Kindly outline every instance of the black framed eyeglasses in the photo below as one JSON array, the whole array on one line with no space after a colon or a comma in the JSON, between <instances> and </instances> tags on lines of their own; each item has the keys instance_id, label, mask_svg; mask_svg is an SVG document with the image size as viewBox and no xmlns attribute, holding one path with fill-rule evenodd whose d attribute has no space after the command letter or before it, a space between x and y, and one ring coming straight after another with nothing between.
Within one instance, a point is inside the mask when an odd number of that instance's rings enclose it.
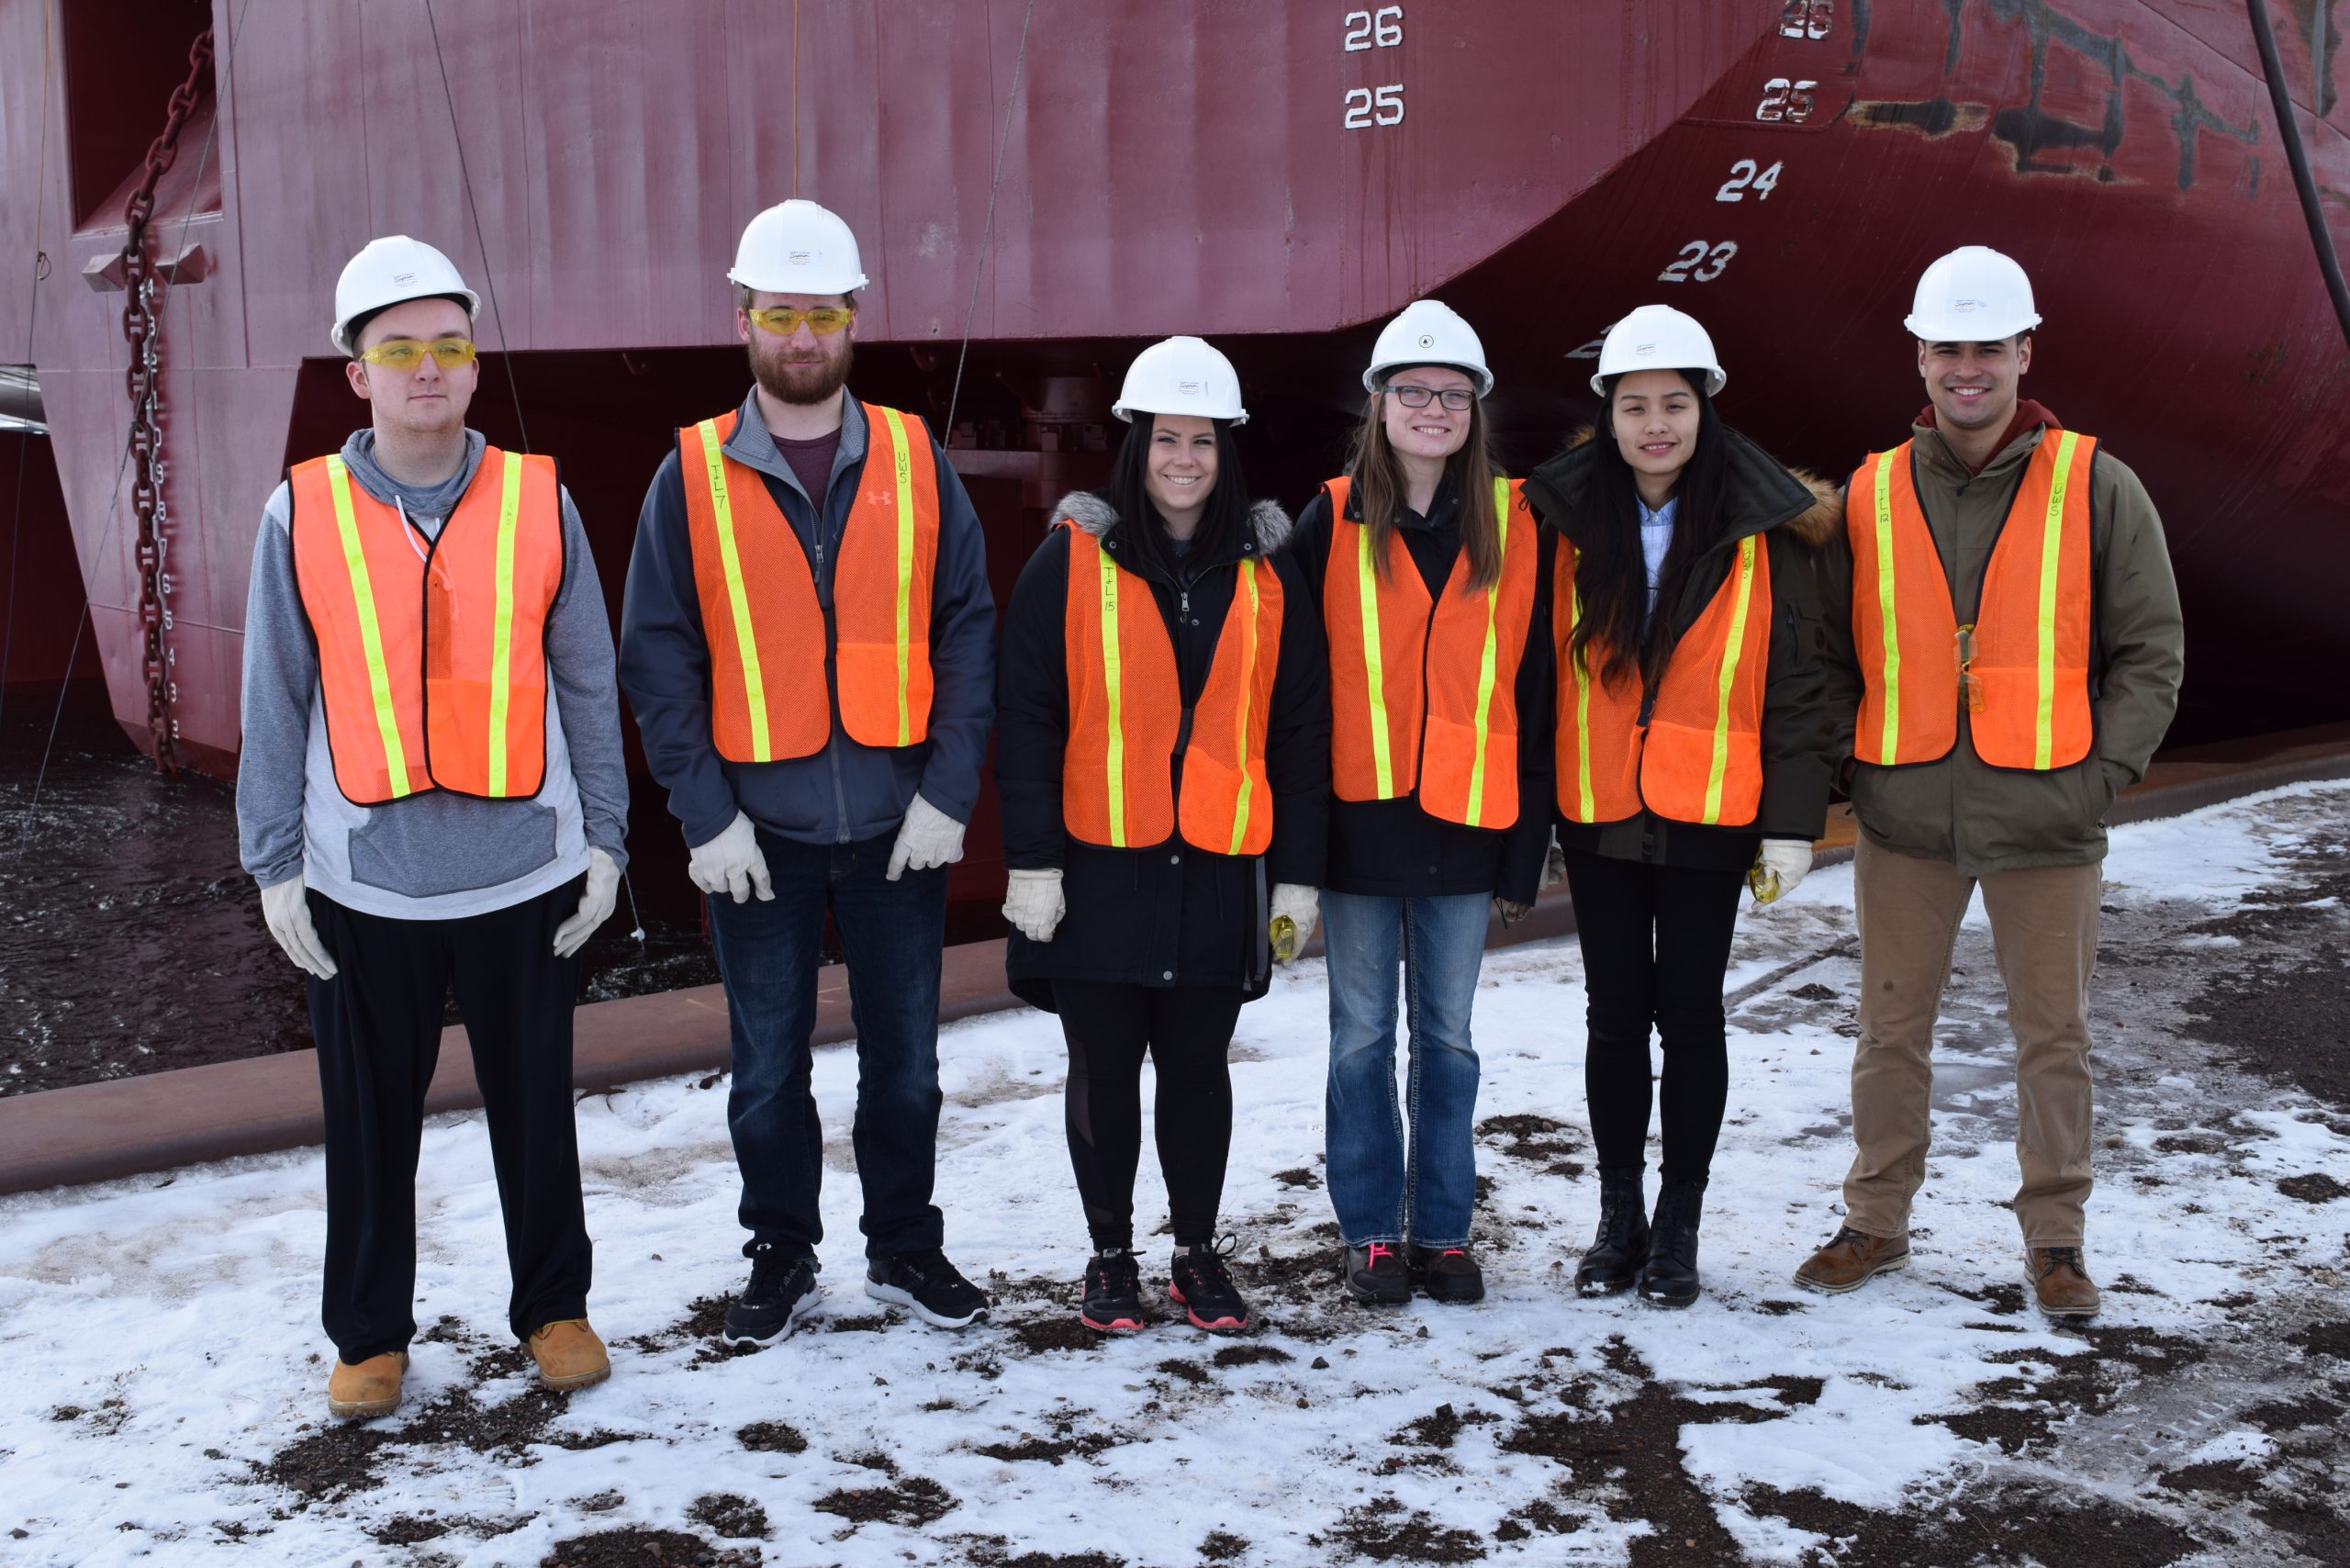
<instances>
[{"instance_id":1,"label":"black framed eyeglasses","mask_svg":"<svg viewBox=\"0 0 2350 1568\"><path fill-rule=\"evenodd\" d=\"M1465 411L1472 408L1475 400L1475 394L1468 388L1452 388L1440 391L1421 385L1390 385L1385 390L1397 398L1404 406L1409 409L1423 409L1428 406L1432 398L1438 399L1445 409L1452 411Z\"/></svg>"}]
</instances>

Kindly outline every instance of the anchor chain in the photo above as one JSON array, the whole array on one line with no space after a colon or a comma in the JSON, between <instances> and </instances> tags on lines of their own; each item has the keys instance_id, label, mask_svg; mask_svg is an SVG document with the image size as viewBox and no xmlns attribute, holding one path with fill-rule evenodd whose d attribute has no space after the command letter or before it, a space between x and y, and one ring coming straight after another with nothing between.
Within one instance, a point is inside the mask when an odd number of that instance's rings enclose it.
<instances>
[{"instance_id":1,"label":"anchor chain","mask_svg":"<svg viewBox=\"0 0 2350 1568\"><path fill-rule=\"evenodd\" d=\"M122 328L130 351L126 380L131 405L131 506L136 520L143 676L148 696L147 723L159 772L176 773L178 725L172 711L176 695L173 655L164 635L173 625L169 602L173 590L167 559L170 533L165 486L169 471L162 445L161 361L161 296L168 283L149 255L149 230L158 184L175 161L179 138L198 100L200 84L212 61L213 35L208 28L196 39L189 51L189 75L171 95L165 126L146 153L143 177L125 206L127 230L122 254L126 302Z\"/></svg>"}]
</instances>

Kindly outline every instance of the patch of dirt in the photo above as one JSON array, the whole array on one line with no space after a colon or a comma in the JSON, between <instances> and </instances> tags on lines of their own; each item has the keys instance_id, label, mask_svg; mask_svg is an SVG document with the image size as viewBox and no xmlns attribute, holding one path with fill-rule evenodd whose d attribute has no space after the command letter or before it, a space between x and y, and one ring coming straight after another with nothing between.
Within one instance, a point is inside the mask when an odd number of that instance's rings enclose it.
<instances>
[{"instance_id":1,"label":"patch of dirt","mask_svg":"<svg viewBox=\"0 0 2350 1568\"><path fill-rule=\"evenodd\" d=\"M768 1420L748 1424L738 1429L737 1437L744 1449L754 1451L798 1454L805 1451L808 1446L806 1438L794 1427L781 1421Z\"/></svg>"},{"instance_id":2,"label":"patch of dirt","mask_svg":"<svg viewBox=\"0 0 2350 1568\"><path fill-rule=\"evenodd\" d=\"M1197 1361L1171 1358L1158 1362L1156 1368L1158 1372L1190 1383L1196 1386L1209 1383L1212 1380L1210 1372Z\"/></svg>"},{"instance_id":3,"label":"patch of dirt","mask_svg":"<svg viewBox=\"0 0 2350 1568\"><path fill-rule=\"evenodd\" d=\"M1215 1351L1212 1359L1214 1364L1223 1369L1255 1364L1276 1364L1292 1362L1294 1359L1289 1352L1275 1346L1261 1344L1242 1344L1226 1346Z\"/></svg>"},{"instance_id":4,"label":"patch of dirt","mask_svg":"<svg viewBox=\"0 0 2350 1568\"><path fill-rule=\"evenodd\" d=\"M1386 1495L1348 1511L1325 1534L1308 1535L1308 1544L1332 1549L1343 1557L1374 1561L1456 1564L1481 1561L1488 1554L1484 1538L1473 1530L1440 1526L1426 1511L1406 1511L1397 1498Z\"/></svg>"},{"instance_id":5,"label":"patch of dirt","mask_svg":"<svg viewBox=\"0 0 2350 1568\"><path fill-rule=\"evenodd\" d=\"M1490 1412L1472 1409L1465 1415L1459 1413L1453 1405L1447 1403L1438 1406L1433 1413L1409 1423L1388 1440L1397 1446L1414 1445L1440 1450L1450 1450L1463 1426L1497 1423L1501 1417Z\"/></svg>"},{"instance_id":6,"label":"patch of dirt","mask_svg":"<svg viewBox=\"0 0 2350 1568\"><path fill-rule=\"evenodd\" d=\"M987 1537L968 1540L967 1561L976 1568L1127 1568L1128 1559L1097 1551L1059 1554L1033 1551L1013 1554L1009 1542L999 1537Z\"/></svg>"},{"instance_id":7,"label":"patch of dirt","mask_svg":"<svg viewBox=\"0 0 2350 1568\"><path fill-rule=\"evenodd\" d=\"M540 1568L752 1568L764 1561L759 1547L723 1548L685 1532L641 1527L621 1527L557 1542L541 1561Z\"/></svg>"},{"instance_id":8,"label":"patch of dirt","mask_svg":"<svg viewBox=\"0 0 2350 1568\"><path fill-rule=\"evenodd\" d=\"M737 1494L711 1494L699 1497L687 1508L687 1518L722 1538L768 1540L772 1532L767 1510L759 1504Z\"/></svg>"},{"instance_id":9,"label":"patch of dirt","mask_svg":"<svg viewBox=\"0 0 2350 1568\"><path fill-rule=\"evenodd\" d=\"M1011 1327L1012 1336L1025 1352L1032 1354L1064 1351L1085 1351L1099 1349L1104 1337L1063 1311L1028 1316Z\"/></svg>"},{"instance_id":10,"label":"patch of dirt","mask_svg":"<svg viewBox=\"0 0 2350 1568\"><path fill-rule=\"evenodd\" d=\"M2314 1354L2326 1355L2350 1362L2350 1321L2333 1321L2312 1325L2289 1336L2288 1342Z\"/></svg>"},{"instance_id":11,"label":"patch of dirt","mask_svg":"<svg viewBox=\"0 0 2350 1568\"><path fill-rule=\"evenodd\" d=\"M1311 1170L1300 1168L1275 1172L1271 1179L1286 1188L1310 1190L1321 1186L1320 1179Z\"/></svg>"},{"instance_id":12,"label":"patch of dirt","mask_svg":"<svg viewBox=\"0 0 2350 1568\"><path fill-rule=\"evenodd\" d=\"M959 1501L935 1482L920 1476L905 1479L893 1485L869 1488L834 1490L809 1505L816 1511L831 1514L856 1524L884 1522L918 1529L934 1522L957 1506Z\"/></svg>"},{"instance_id":13,"label":"patch of dirt","mask_svg":"<svg viewBox=\"0 0 2350 1568\"><path fill-rule=\"evenodd\" d=\"M1982 1403L1964 1412L1915 1417L1918 1425L1941 1423L1961 1438L1993 1445L2011 1456L2043 1441L2053 1429L2080 1414L2102 1412L2141 1379L2165 1377L2204 1359L2206 1350L2199 1342L2132 1326L2090 1327L2077 1332L2090 1352L2061 1356L2042 1350L2026 1348L1995 1353L1989 1360L2027 1369L1977 1384L1974 1394Z\"/></svg>"},{"instance_id":14,"label":"patch of dirt","mask_svg":"<svg viewBox=\"0 0 2350 1568\"><path fill-rule=\"evenodd\" d=\"M2277 1190L2284 1195L2314 1204L2327 1203L2350 1195L2350 1188L2325 1172L2311 1172L2280 1179L2276 1183Z\"/></svg>"},{"instance_id":15,"label":"patch of dirt","mask_svg":"<svg viewBox=\"0 0 2350 1568\"><path fill-rule=\"evenodd\" d=\"M1072 1435L1065 1429L1049 1439L1023 1431L1018 1439L979 1447L976 1452L1004 1462L1045 1461L1058 1467L1071 1456L1083 1458L1118 1445L1123 1439L1102 1433Z\"/></svg>"},{"instance_id":16,"label":"patch of dirt","mask_svg":"<svg viewBox=\"0 0 2350 1568\"><path fill-rule=\"evenodd\" d=\"M2186 1006L2185 1034L2229 1048L2249 1068L2296 1085L2316 1098L2338 1105L2350 1102L2350 1057L2339 1046L2350 1034L2350 842L2329 835L2327 842L2305 846L2288 860L2289 880L2263 890L2264 902L2247 902L2232 913L2188 926L2189 933L2236 938L2243 961L2221 969Z\"/></svg>"},{"instance_id":17,"label":"patch of dirt","mask_svg":"<svg viewBox=\"0 0 2350 1568\"><path fill-rule=\"evenodd\" d=\"M1221 1530L1213 1530L1204 1538L1197 1550L1203 1560L1213 1562L1237 1562L1250 1544L1247 1540Z\"/></svg>"},{"instance_id":18,"label":"patch of dirt","mask_svg":"<svg viewBox=\"0 0 2350 1568\"><path fill-rule=\"evenodd\" d=\"M2154 1514L2126 1508L2095 1493L2026 1485L1960 1496L1938 1507L1872 1511L1827 1497L1815 1490L1784 1491L1756 1483L1745 1488L1740 1499L1750 1513L1783 1519L1796 1529L1827 1536L1837 1541L1833 1553L1818 1561L1877 1568L1966 1568L1973 1564L2062 1563L2067 1568L2160 1568L2204 1549L2188 1531Z\"/></svg>"}]
</instances>

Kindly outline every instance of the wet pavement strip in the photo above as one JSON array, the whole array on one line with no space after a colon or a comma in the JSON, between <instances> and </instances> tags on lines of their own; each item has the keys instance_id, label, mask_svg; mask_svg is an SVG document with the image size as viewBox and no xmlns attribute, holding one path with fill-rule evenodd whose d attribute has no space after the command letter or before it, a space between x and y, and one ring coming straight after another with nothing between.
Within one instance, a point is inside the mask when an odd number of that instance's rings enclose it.
<instances>
[{"instance_id":1,"label":"wet pavement strip","mask_svg":"<svg viewBox=\"0 0 2350 1568\"><path fill-rule=\"evenodd\" d=\"M2088 1256L2108 1296L2099 1320L2053 1327L2027 1307L2012 1218L2013 1058L1987 927L1963 927L1938 1052L1936 1153L1916 1219L1914 1268L1845 1298L1807 1295L1786 1273L1829 1229L1849 1137L1840 1092L1857 975L1845 871L1741 927L1733 968L1733 1099L1707 1222L1707 1300L1684 1315L1565 1295L1595 1204L1576 1050L1559 1046L1583 1002L1571 939L1490 956L1482 996L1479 1249L1494 1292L1484 1308L1373 1313L1340 1302L1319 1148L1318 986L1292 974L1243 1018L1232 1200L1236 1276L1264 1322L1253 1338L1217 1341L1169 1323L1107 1345L1075 1324L1068 1302L1082 1248L1059 1140L1058 1033L1035 1014L971 1021L946 1033L941 1193L957 1260L995 1261L996 1322L959 1336L933 1332L861 1294L845 1112L854 1063L819 1064L827 1129L828 1301L792 1341L744 1352L715 1338L739 1273L721 1095L673 1080L581 1107L612 1383L569 1398L535 1390L499 1327L495 1202L481 1178L430 1190L422 1294L469 1305L422 1335L408 1406L384 1422L332 1427L315 1417L315 1212L282 1191L315 1184L315 1155L268 1157L187 1172L173 1191L190 1235L140 1234L138 1182L44 1199L0 1203L0 1349L41 1411L0 1424L0 1464L39 1483L0 1511L0 1541L38 1562L76 1561L103 1537L402 1563L901 1562L1083 1568L1323 1562L1946 1564L2297 1563L2350 1561L2350 1308L2344 1305L2350 1116L2342 1078L2350 983L2350 788L2289 790L2221 814L2132 830L2108 868L2096 1001L2099 1139ZM249 1312L273 1326L208 1350L195 1389L157 1386L152 1347L132 1364L43 1317L120 1294L158 1303L159 1326ZM452 1118L427 1166L479 1158L476 1119ZM1161 1211L1147 1156L1136 1217L1147 1232ZM1163 1234L1144 1241L1146 1279L1163 1273ZM2234 864L2196 846L2233 834ZM182 1475L154 1497L147 1465Z\"/></svg>"}]
</instances>

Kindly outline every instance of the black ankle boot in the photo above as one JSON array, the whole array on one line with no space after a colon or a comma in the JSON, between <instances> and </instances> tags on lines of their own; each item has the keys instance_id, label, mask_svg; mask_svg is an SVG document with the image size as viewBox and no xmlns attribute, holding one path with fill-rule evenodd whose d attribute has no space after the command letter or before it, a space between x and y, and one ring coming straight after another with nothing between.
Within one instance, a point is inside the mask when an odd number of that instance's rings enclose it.
<instances>
[{"instance_id":1,"label":"black ankle boot","mask_svg":"<svg viewBox=\"0 0 2350 1568\"><path fill-rule=\"evenodd\" d=\"M1639 1272L1639 1293L1643 1300L1661 1306L1685 1307L1696 1299L1701 1291L1697 1265L1699 1223L1706 1181L1667 1178L1662 1184L1650 1233L1648 1257Z\"/></svg>"},{"instance_id":2,"label":"black ankle boot","mask_svg":"<svg viewBox=\"0 0 2350 1568\"><path fill-rule=\"evenodd\" d=\"M1650 1248L1650 1232L1642 1193L1642 1167L1636 1165L1626 1169L1601 1169L1601 1215L1594 1244L1582 1259L1574 1277L1578 1293L1590 1297L1613 1294L1631 1286Z\"/></svg>"}]
</instances>

